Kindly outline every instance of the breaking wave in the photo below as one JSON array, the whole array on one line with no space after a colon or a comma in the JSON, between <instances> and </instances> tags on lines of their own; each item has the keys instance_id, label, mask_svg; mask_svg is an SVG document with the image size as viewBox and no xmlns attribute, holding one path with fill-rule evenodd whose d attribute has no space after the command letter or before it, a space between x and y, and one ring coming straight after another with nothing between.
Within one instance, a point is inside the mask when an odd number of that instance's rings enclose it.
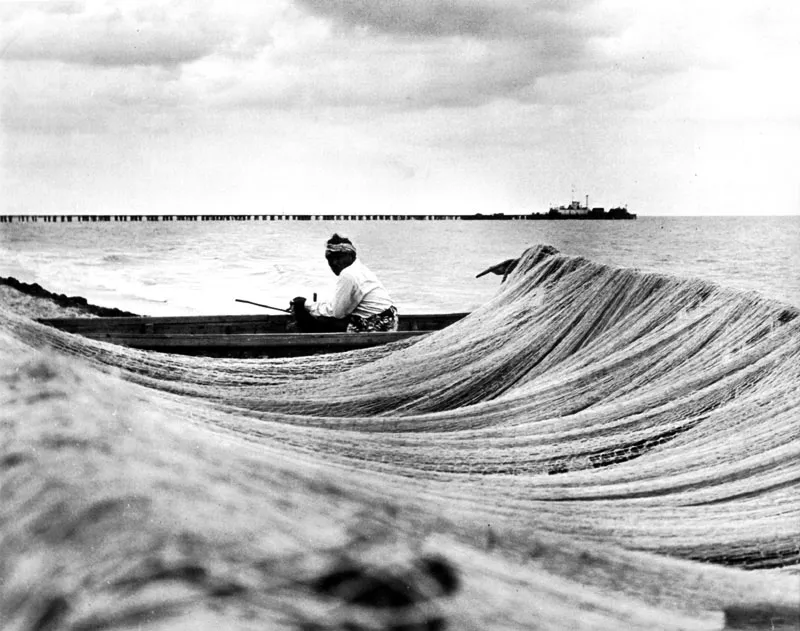
<instances>
[{"instance_id":1,"label":"breaking wave","mask_svg":"<svg viewBox=\"0 0 800 631\"><path fill-rule=\"evenodd\" d=\"M0 326L2 397L0 617L9 629L160 628L179 621L194 628L381 629L691 629L797 624L800 614L800 322L796 308L704 282L609 267L540 246L526 251L493 299L462 321L418 340L338 355L273 360L196 358L134 351L70 335L3 310Z\"/></svg>"}]
</instances>

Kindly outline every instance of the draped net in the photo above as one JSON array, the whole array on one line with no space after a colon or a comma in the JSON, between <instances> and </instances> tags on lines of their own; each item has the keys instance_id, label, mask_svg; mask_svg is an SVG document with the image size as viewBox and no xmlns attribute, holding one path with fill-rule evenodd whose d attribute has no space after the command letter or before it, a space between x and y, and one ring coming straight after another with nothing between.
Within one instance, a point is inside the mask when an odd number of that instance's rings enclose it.
<instances>
[{"instance_id":1,"label":"draped net","mask_svg":"<svg viewBox=\"0 0 800 631\"><path fill-rule=\"evenodd\" d=\"M0 615L4 629L194 628L406 629L563 628L741 628L746 624L795 629L800 611L800 325L797 308L702 281L609 267L540 246L527 250L494 298L463 320L421 339L341 354L285 359L212 359L136 351L61 332L1 308Z\"/></svg>"}]
</instances>

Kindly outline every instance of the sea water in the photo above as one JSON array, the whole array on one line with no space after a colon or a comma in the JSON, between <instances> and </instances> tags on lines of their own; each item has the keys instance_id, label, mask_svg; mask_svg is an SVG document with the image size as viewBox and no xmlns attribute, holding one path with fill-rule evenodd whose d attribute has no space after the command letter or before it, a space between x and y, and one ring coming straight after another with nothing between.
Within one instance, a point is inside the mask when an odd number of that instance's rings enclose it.
<instances>
[{"instance_id":1,"label":"sea water","mask_svg":"<svg viewBox=\"0 0 800 631\"><path fill-rule=\"evenodd\" d=\"M335 231L352 239L362 260L378 274L403 313L470 311L489 299L498 290L499 278L491 274L477 279L475 274L505 259L515 257L534 244L550 244L565 254L582 256L599 263L686 278L699 278L800 307L800 217L642 217L634 221L255 221L96 223L0 223L0 276L12 276L24 282L37 283L53 292L86 297L91 303L147 315L183 315L265 313L262 308L236 302L237 298L285 308L293 296L330 295L335 279L324 261L324 242Z\"/></svg>"}]
</instances>

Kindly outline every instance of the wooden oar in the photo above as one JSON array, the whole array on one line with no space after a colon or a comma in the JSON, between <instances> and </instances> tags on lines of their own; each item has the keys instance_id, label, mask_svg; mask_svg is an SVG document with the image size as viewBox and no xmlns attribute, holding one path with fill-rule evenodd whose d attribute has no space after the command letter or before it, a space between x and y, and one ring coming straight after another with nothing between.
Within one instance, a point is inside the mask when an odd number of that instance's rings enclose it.
<instances>
[{"instance_id":1,"label":"wooden oar","mask_svg":"<svg viewBox=\"0 0 800 631\"><path fill-rule=\"evenodd\" d=\"M235 299L236 302L246 303L266 308L285 313L289 314L293 313L290 311L285 309L277 308L272 306L241 299Z\"/></svg>"}]
</instances>

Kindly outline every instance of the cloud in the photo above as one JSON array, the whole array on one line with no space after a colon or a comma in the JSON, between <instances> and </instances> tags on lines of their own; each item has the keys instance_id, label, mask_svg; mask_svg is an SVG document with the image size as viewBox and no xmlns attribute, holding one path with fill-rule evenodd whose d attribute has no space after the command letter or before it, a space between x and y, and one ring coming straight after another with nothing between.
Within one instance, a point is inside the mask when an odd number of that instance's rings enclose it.
<instances>
[{"instance_id":1,"label":"cloud","mask_svg":"<svg viewBox=\"0 0 800 631\"><path fill-rule=\"evenodd\" d=\"M298 4L307 8L311 13L331 19L339 25L370 38L391 37L398 47L406 47L414 54L420 41L470 40L509 55L511 65L520 68L514 56L525 54L530 65L535 65L537 75L579 68L590 61L592 39L612 35L611 25L597 10L598 0L567 0L562 2L517 0L399 0L392 2L372 2L368 0L298 0ZM502 58L491 63L499 71Z\"/></svg>"},{"instance_id":2,"label":"cloud","mask_svg":"<svg viewBox=\"0 0 800 631\"><path fill-rule=\"evenodd\" d=\"M298 4L310 11L305 20L298 18L292 23L292 37L281 39L277 36L250 59L233 59L220 54L190 64L186 71L196 79L206 74L217 78L217 97L232 105L278 108L333 107L372 107L394 109L476 106L498 99L530 101L540 97L533 88L541 77L578 71L595 64L593 40L609 28L594 16L567 14L565 7L591 7L590 1L582 0L560 5L558 10L525 11L525 5L484 3L380 3L312 3L307 0ZM227 83L218 79L227 75Z\"/></svg>"},{"instance_id":3,"label":"cloud","mask_svg":"<svg viewBox=\"0 0 800 631\"><path fill-rule=\"evenodd\" d=\"M67 14L78 13L83 10L85 2L82 0L34 0L22 1L0 2L0 20L6 22L15 19L27 13L62 14Z\"/></svg>"},{"instance_id":4,"label":"cloud","mask_svg":"<svg viewBox=\"0 0 800 631\"><path fill-rule=\"evenodd\" d=\"M220 59L202 61L187 69L188 73L207 74L210 64L227 65L231 76L237 76L218 96L233 105L298 108L353 107L373 107L393 110L459 106L483 103L498 96L515 94L537 78L536 51L509 44L488 45L470 40L450 39L426 41L399 48L392 39L356 37L348 40L326 39L288 56L270 51L245 65L236 65Z\"/></svg>"},{"instance_id":5,"label":"cloud","mask_svg":"<svg viewBox=\"0 0 800 631\"><path fill-rule=\"evenodd\" d=\"M155 133L159 127L173 124L177 114L196 100L180 83L180 73L173 69L158 66L112 67L84 67L57 62L31 61L5 65L2 72L3 89L0 95L0 118L3 130L17 132L50 133L58 136L73 133L114 133L122 129L143 128Z\"/></svg>"},{"instance_id":6,"label":"cloud","mask_svg":"<svg viewBox=\"0 0 800 631\"><path fill-rule=\"evenodd\" d=\"M231 4L196 0L192 2L157 2L115 3L101 1L18 4L16 10L6 10L0 32L0 46L7 61L49 61L100 68L153 66L181 68L187 99L209 97L213 102L250 107L375 106L415 108L479 105L496 98L530 101L539 98L533 87L540 77L583 70L598 63L595 41L611 32L609 23L597 10L597 0L534 3L506 0L442 0L382 2L301 0L297 4L282 0L265 4L252 0Z\"/></svg>"},{"instance_id":7,"label":"cloud","mask_svg":"<svg viewBox=\"0 0 800 631\"><path fill-rule=\"evenodd\" d=\"M595 4L595 0L567 0L559 2L548 1L530 2L526 0L399 0L392 2L372 2L368 0L299 0L300 4L317 14L336 19L343 24L356 27L365 26L384 33L430 37L464 36L493 39L511 37L563 37L571 40L573 34L595 29L575 17Z\"/></svg>"},{"instance_id":8,"label":"cloud","mask_svg":"<svg viewBox=\"0 0 800 631\"><path fill-rule=\"evenodd\" d=\"M327 51L318 57L321 69L333 58L354 78L380 76L371 89L339 90L339 99L376 103L383 99L394 106L425 107L479 106L494 100L512 100L524 103L582 104L589 97L609 97L612 103L629 108L646 104L641 98L630 98L623 105L612 90L633 84L637 89L694 65L693 52L663 45L649 47L639 37L641 22L648 23L647 10L637 9L624 0L569 0L565 2L517 0L397 0L391 3L362 0L298 0L299 5L337 26L334 36L357 51L358 60L350 60L347 50ZM322 88L326 80L318 75L316 85ZM571 88L559 88L560 80L571 84Z\"/></svg>"},{"instance_id":9,"label":"cloud","mask_svg":"<svg viewBox=\"0 0 800 631\"><path fill-rule=\"evenodd\" d=\"M22 61L43 60L99 66L175 65L199 59L214 52L230 37L229 22L216 20L205 3L145 3L71 2L52 5L45 3L18 3L5 10L0 39L3 59Z\"/></svg>"},{"instance_id":10,"label":"cloud","mask_svg":"<svg viewBox=\"0 0 800 631\"><path fill-rule=\"evenodd\" d=\"M668 24L671 33L680 34L681 12L676 9L638 9L627 0L432 0L377 2L362 0L238 0L234 4L208 0L116 3L90 0L78 2L0 4L0 47L7 61L1 102L4 127L46 130L111 129L125 121L151 131L177 124L202 111L292 110L311 117L335 116L329 110L348 111L352 119L377 118L401 111L471 108L506 102L552 107L554 117L563 118L565 109L632 110L652 108L659 92L650 88L693 64L692 52L678 52L668 43L677 37L656 39L655 23Z\"/></svg>"}]
</instances>

